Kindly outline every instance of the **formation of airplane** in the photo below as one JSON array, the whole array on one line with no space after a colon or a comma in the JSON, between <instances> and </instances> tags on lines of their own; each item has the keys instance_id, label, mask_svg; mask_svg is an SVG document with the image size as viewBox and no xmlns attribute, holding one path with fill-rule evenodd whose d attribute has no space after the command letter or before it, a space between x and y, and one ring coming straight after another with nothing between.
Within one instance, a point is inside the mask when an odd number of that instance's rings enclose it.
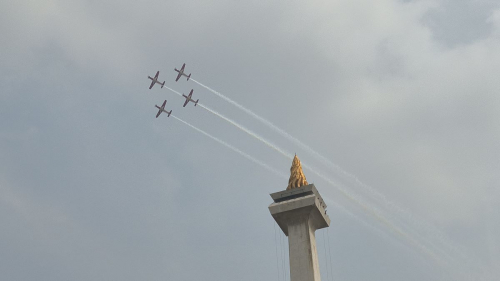
<instances>
[{"instance_id":1,"label":"formation of airplane","mask_svg":"<svg viewBox=\"0 0 500 281\"><path fill-rule=\"evenodd\" d=\"M185 63L184 63L180 70L179 70L175 68L173 69L178 73L177 77L175 81L178 81L181 76L185 76L187 77L187 81L189 81L191 74L187 75L184 73Z\"/></svg>"},{"instance_id":2,"label":"formation of airplane","mask_svg":"<svg viewBox=\"0 0 500 281\"><path fill-rule=\"evenodd\" d=\"M149 88L150 89L157 83L161 85L161 89L162 87L163 89L165 82L164 80L163 83L162 83L158 81L159 72L158 70L156 74L153 79L152 77L148 76L148 78L152 80L151 84Z\"/></svg>"},{"instance_id":3,"label":"formation of airplane","mask_svg":"<svg viewBox=\"0 0 500 281\"><path fill-rule=\"evenodd\" d=\"M194 106L196 106L199 100L198 98L196 101L193 99L192 100L193 89L192 89L189 94L188 96L187 96L183 94L183 98L184 97L186 98L186 102L185 100L183 107L185 107L188 103L190 101L194 103Z\"/></svg>"},{"instance_id":4,"label":"formation of airplane","mask_svg":"<svg viewBox=\"0 0 500 281\"><path fill-rule=\"evenodd\" d=\"M167 101L166 99L160 108L158 105L155 105L155 107L159 109L157 114L156 117L157 119L159 115L163 112L167 113L168 114L167 117L169 117L172 111L173 110L167 111L164 109L167 102Z\"/></svg>"},{"instance_id":5,"label":"formation of airplane","mask_svg":"<svg viewBox=\"0 0 500 281\"><path fill-rule=\"evenodd\" d=\"M165 83L165 81L161 82L158 81L159 71L157 71L154 77L148 76L148 77L151 81L149 88L150 90L156 84L160 84L162 89L164 87ZM193 102L195 107L198 103L199 99L195 100L192 97L194 89L191 89L189 95L182 94L182 96L186 99L183 105L183 107L187 107L186 106L189 102ZM165 100L161 106L156 105L154 106L158 109L158 113L156 114L156 118L158 118L160 114L164 112L167 113L167 117L170 117L172 110L168 111L165 110L165 106L167 102L167 100ZM184 71L185 67L186 64L184 63L181 68L180 70L179 70L175 68L174 70L178 73L177 77L175 81L179 80L181 76L185 76L187 77L187 81L189 81L191 74L187 75Z\"/></svg>"}]
</instances>

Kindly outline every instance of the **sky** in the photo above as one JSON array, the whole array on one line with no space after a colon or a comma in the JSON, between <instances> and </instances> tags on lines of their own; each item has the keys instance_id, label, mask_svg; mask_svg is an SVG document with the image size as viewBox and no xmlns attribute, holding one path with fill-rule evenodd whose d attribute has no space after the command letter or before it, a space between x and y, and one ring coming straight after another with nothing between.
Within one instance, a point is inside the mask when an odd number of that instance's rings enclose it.
<instances>
[{"instance_id":1,"label":"sky","mask_svg":"<svg viewBox=\"0 0 500 281\"><path fill-rule=\"evenodd\" d=\"M267 207L273 202L269 194L285 190L294 153L301 159L307 181L313 183L327 202L331 226L316 232L322 280L499 280L500 255L500 144L500 2L484 0L427 0L243 1L141 1L23 0L0 2L0 239L0 270L3 280L289 280L287 238L279 231ZM192 88L199 105L182 107L183 98ZM176 71L184 63L192 79L175 81ZM166 87L147 88L157 70ZM172 116L156 116L157 108L165 99Z\"/></svg>"}]
</instances>

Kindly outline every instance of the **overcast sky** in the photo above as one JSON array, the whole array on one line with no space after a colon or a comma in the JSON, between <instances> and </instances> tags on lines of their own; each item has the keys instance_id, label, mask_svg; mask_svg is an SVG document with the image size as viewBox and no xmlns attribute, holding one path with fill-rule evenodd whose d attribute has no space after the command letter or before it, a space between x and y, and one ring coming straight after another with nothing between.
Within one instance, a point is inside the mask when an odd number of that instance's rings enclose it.
<instances>
[{"instance_id":1,"label":"overcast sky","mask_svg":"<svg viewBox=\"0 0 500 281\"><path fill-rule=\"evenodd\" d=\"M270 193L286 189L293 153L301 159L308 182L314 183L328 204L331 227L316 232L322 280L500 280L500 144L500 2L487 0L381 1L344 0L326 1L142 1L25 0L0 2L0 270L3 280L288 280L286 240L269 213ZM159 70L164 85L183 94L192 90L200 105L182 107L183 98L159 84L149 91L149 78ZM166 99L173 116L155 118L156 108ZM182 78L176 83L174 70L183 64L196 82ZM217 91L257 115L252 116L209 90ZM214 110L254 133L252 135L205 109ZM179 118L223 142L217 141L178 120ZM261 120L275 124L274 129Z\"/></svg>"}]
</instances>

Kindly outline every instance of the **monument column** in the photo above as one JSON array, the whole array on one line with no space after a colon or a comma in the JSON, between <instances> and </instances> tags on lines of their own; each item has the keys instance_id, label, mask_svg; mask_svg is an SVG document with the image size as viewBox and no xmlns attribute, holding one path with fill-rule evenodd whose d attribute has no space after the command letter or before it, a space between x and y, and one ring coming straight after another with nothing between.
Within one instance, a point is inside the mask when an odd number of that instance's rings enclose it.
<instances>
[{"instance_id":1,"label":"monument column","mask_svg":"<svg viewBox=\"0 0 500 281\"><path fill-rule=\"evenodd\" d=\"M320 274L315 235L316 230L330 226L330 220L326 213L326 205L319 193L313 184L308 184L302 171L300 161L296 155L292 161L291 174L288 187L285 191L270 194L274 201L269 207L270 212L277 223L288 238L289 245L290 277L290 281L321 281Z\"/></svg>"}]
</instances>

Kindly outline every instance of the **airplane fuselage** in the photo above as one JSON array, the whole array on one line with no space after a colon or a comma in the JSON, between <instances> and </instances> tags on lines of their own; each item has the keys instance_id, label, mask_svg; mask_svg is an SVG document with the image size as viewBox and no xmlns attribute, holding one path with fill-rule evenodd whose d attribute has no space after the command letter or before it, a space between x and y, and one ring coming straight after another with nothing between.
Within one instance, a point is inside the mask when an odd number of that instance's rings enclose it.
<instances>
[{"instance_id":1,"label":"airplane fuselage","mask_svg":"<svg viewBox=\"0 0 500 281\"><path fill-rule=\"evenodd\" d=\"M161 107L157 105L154 106L158 109L158 112L156 116L157 119L159 115L163 112L167 113L167 116L170 117L170 115L172 112L172 110L168 111L167 111L163 108L165 108L166 100L163 105Z\"/></svg>"},{"instance_id":2,"label":"airplane fuselage","mask_svg":"<svg viewBox=\"0 0 500 281\"><path fill-rule=\"evenodd\" d=\"M199 99L196 100L192 99L192 92L187 96L183 94L183 98L184 96L186 100L184 103L183 107L185 107L190 101L194 103L195 107L196 106L199 100Z\"/></svg>"},{"instance_id":3,"label":"airplane fuselage","mask_svg":"<svg viewBox=\"0 0 500 281\"><path fill-rule=\"evenodd\" d=\"M175 71L177 71L181 77L182 76L188 77L188 75L184 73L184 71L182 69L180 70L175 69Z\"/></svg>"},{"instance_id":4,"label":"airplane fuselage","mask_svg":"<svg viewBox=\"0 0 500 281\"><path fill-rule=\"evenodd\" d=\"M180 70L179 70L175 68L173 69L178 73L177 77L175 81L178 81L180 77L184 76L187 77L188 82L189 81L191 74L187 75L187 73L186 75L184 71L185 67L185 64L183 64L183 65Z\"/></svg>"},{"instance_id":5,"label":"airplane fuselage","mask_svg":"<svg viewBox=\"0 0 500 281\"><path fill-rule=\"evenodd\" d=\"M153 78L149 76L147 77L152 80L152 81L156 83L161 84L157 79L158 78Z\"/></svg>"},{"instance_id":6,"label":"airplane fuselage","mask_svg":"<svg viewBox=\"0 0 500 281\"><path fill-rule=\"evenodd\" d=\"M158 81L158 73L157 74L154 78L150 76L147 77L151 80L152 80L151 84L149 88L150 90L153 86L153 85L157 84L161 85L162 89L163 88L165 81L163 83Z\"/></svg>"}]
</instances>

